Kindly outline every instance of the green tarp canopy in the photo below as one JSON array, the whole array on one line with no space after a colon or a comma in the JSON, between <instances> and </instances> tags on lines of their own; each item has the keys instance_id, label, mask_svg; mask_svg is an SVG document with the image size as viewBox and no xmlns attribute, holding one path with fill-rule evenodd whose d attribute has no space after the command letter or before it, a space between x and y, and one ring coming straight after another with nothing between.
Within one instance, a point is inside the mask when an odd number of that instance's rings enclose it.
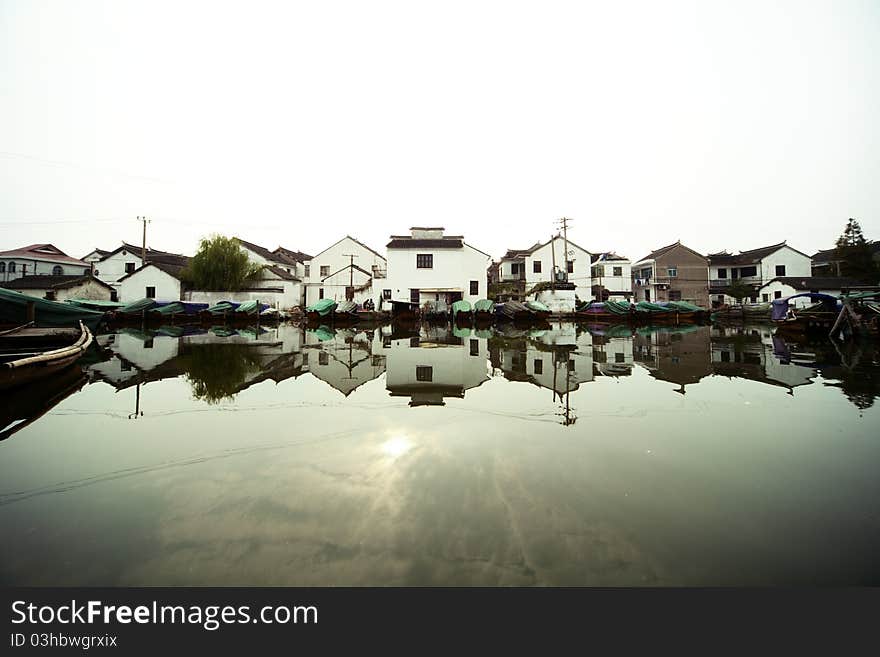
<instances>
[{"instance_id":1,"label":"green tarp canopy","mask_svg":"<svg viewBox=\"0 0 880 657\"><path fill-rule=\"evenodd\" d=\"M669 312L672 310L668 307L664 306L645 301L641 301L636 304L637 310L655 313L659 312L660 313Z\"/></svg>"},{"instance_id":2,"label":"green tarp canopy","mask_svg":"<svg viewBox=\"0 0 880 657\"><path fill-rule=\"evenodd\" d=\"M453 326L452 332L455 337L462 338L466 338L470 337L472 331L470 327L463 327Z\"/></svg>"},{"instance_id":3,"label":"green tarp canopy","mask_svg":"<svg viewBox=\"0 0 880 657\"><path fill-rule=\"evenodd\" d=\"M324 341L333 339L336 333L331 329L324 325L320 325L317 329L307 329L307 333L312 333L320 341Z\"/></svg>"},{"instance_id":4,"label":"green tarp canopy","mask_svg":"<svg viewBox=\"0 0 880 657\"><path fill-rule=\"evenodd\" d=\"M228 301L221 301L216 304L207 308L207 312L214 314L221 314L229 312L233 312L238 305Z\"/></svg>"},{"instance_id":5,"label":"green tarp canopy","mask_svg":"<svg viewBox=\"0 0 880 657\"><path fill-rule=\"evenodd\" d=\"M112 310L123 307L124 303L105 300L73 299L67 299L65 303L80 307L104 311L108 310Z\"/></svg>"},{"instance_id":6,"label":"green tarp canopy","mask_svg":"<svg viewBox=\"0 0 880 657\"><path fill-rule=\"evenodd\" d=\"M90 310L70 304L56 302L27 295L11 290L0 288L0 322L15 325L24 325L27 321L27 309L29 301L34 303L34 320L37 327L77 327L80 321L91 329L95 329L104 317L104 313Z\"/></svg>"},{"instance_id":7,"label":"green tarp canopy","mask_svg":"<svg viewBox=\"0 0 880 657\"><path fill-rule=\"evenodd\" d=\"M531 310L537 312L546 313L550 313L550 309L542 303L537 301L530 300L525 302L525 305Z\"/></svg>"},{"instance_id":8,"label":"green tarp canopy","mask_svg":"<svg viewBox=\"0 0 880 657\"><path fill-rule=\"evenodd\" d=\"M176 326L162 325L156 331L157 335L176 338L184 336L185 330L183 327Z\"/></svg>"},{"instance_id":9,"label":"green tarp canopy","mask_svg":"<svg viewBox=\"0 0 880 657\"><path fill-rule=\"evenodd\" d=\"M175 301L167 304L161 307L153 309L153 312L157 312L162 315L172 315L186 312L186 309L183 303Z\"/></svg>"},{"instance_id":10,"label":"green tarp canopy","mask_svg":"<svg viewBox=\"0 0 880 657\"><path fill-rule=\"evenodd\" d=\"M259 302L255 300L251 301L247 301L240 304L236 310L237 313L250 315L259 313Z\"/></svg>"},{"instance_id":11,"label":"green tarp canopy","mask_svg":"<svg viewBox=\"0 0 880 657\"><path fill-rule=\"evenodd\" d=\"M478 338L487 339L491 338L494 335L491 329L482 328L484 329L476 329L474 333Z\"/></svg>"},{"instance_id":12,"label":"green tarp canopy","mask_svg":"<svg viewBox=\"0 0 880 657\"><path fill-rule=\"evenodd\" d=\"M632 311L631 305L627 302L623 302L611 300L604 302L604 309L610 313L620 315L629 315Z\"/></svg>"},{"instance_id":13,"label":"green tarp canopy","mask_svg":"<svg viewBox=\"0 0 880 657\"><path fill-rule=\"evenodd\" d=\"M230 337L238 334L236 330L221 326L214 326L210 329L212 333L219 337Z\"/></svg>"},{"instance_id":14,"label":"green tarp canopy","mask_svg":"<svg viewBox=\"0 0 880 657\"><path fill-rule=\"evenodd\" d=\"M485 299L480 299L474 303L474 310L478 312L494 312L494 304L491 300Z\"/></svg>"},{"instance_id":15,"label":"green tarp canopy","mask_svg":"<svg viewBox=\"0 0 880 657\"><path fill-rule=\"evenodd\" d=\"M462 312L467 313L471 312L472 308L471 304L466 300L459 300L455 302L451 305L453 317L457 314Z\"/></svg>"},{"instance_id":16,"label":"green tarp canopy","mask_svg":"<svg viewBox=\"0 0 880 657\"><path fill-rule=\"evenodd\" d=\"M138 313L153 308L156 304L155 299L144 298L125 305L118 310L119 313L128 314Z\"/></svg>"},{"instance_id":17,"label":"green tarp canopy","mask_svg":"<svg viewBox=\"0 0 880 657\"><path fill-rule=\"evenodd\" d=\"M670 308L677 310L681 312L697 312L704 311L705 309L696 305L690 303L686 301L669 301L667 305Z\"/></svg>"},{"instance_id":18,"label":"green tarp canopy","mask_svg":"<svg viewBox=\"0 0 880 657\"><path fill-rule=\"evenodd\" d=\"M321 299L306 308L307 312L316 312L321 316L325 316L334 311L337 304L333 299L325 298L326 299Z\"/></svg>"}]
</instances>

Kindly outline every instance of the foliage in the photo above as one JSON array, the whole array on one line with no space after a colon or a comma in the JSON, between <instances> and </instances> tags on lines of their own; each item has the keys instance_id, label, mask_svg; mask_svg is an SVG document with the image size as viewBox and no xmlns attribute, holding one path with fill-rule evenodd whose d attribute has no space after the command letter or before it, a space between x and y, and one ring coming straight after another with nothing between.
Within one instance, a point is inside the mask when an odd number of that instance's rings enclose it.
<instances>
[{"instance_id":1,"label":"foliage","mask_svg":"<svg viewBox=\"0 0 880 657\"><path fill-rule=\"evenodd\" d=\"M754 293L753 287L740 280L734 280L727 288L725 292L728 296L733 297L738 303L742 303L742 298L750 298Z\"/></svg>"},{"instance_id":2,"label":"foliage","mask_svg":"<svg viewBox=\"0 0 880 657\"><path fill-rule=\"evenodd\" d=\"M264 267L252 263L235 238L230 238L220 235L213 235L201 240L198 252L191 260L189 265L182 273L183 279L197 289L217 291L236 291L242 288L244 284L257 276Z\"/></svg>"},{"instance_id":3,"label":"foliage","mask_svg":"<svg viewBox=\"0 0 880 657\"><path fill-rule=\"evenodd\" d=\"M249 351L248 347L238 344L205 344L196 346L185 356L186 370L185 376L192 387L193 396L210 404L233 398L243 385L249 375L260 371L260 362L257 356Z\"/></svg>"},{"instance_id":4,"label":"foliage","mask_svg":"<svg viewBox=\"0 0 880 657\"><path fill-rule=\"evenodd\" d=\"M850 217L843 233L836 242L835 256L840 262L840 276L850 277L868 284L876 284L880 275L877 264L873 260L871 243L865 239L858 221Z\"/></svg>"}]
</instances>

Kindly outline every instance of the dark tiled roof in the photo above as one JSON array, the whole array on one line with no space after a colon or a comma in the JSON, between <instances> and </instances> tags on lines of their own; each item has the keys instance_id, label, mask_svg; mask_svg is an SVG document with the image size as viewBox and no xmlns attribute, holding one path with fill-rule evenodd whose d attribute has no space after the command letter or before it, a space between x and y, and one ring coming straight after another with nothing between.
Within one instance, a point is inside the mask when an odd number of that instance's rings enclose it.
<instances>
[{"instance_id":1,"label":"dark tiled roof","mask_svg":"<svg viewBox=\"0 0 880 657\"><path fill-rule=\"evenodd\" d=\"M312 256L299 251L293 250L280 246L272 253L276 255L282 255L301 263L312 259Z\"/></svg>"},{"instance_id":2,"label":"dark tiled roof","mask_svg":"<svg viewBox=\"0 0 880 657\"><path fill-rule=\"evenodd\" d=\"M845 277L777 277L769 281L766 285L775 282L779 282L789 286L797 290L807 291L812 290L837 290L862 285L854 279Z\"/></svg>"},{"instance_id":3,"label":"dark tiled roof","mask_svg":"<svg viewBox=\"0 0 880 657\"><path fill-rule=\"evenodd\" d=\"M111 256L124 250L140 258L142 251L142 247L123 242L121 245L112 251L104 252L100 260L105 260ZM182 255L154 249L147 247L146 252L147 260L158 260L166 258L170 261L175 258L179 259L187 257Z\"/></svg>"},{"instance_id":4,"label":"dark tiled roof","mask_svg":"<svg viewBox=\"0 0 880 657\"><path fill-rule=\"evenodd\" d=\"M112 287L103 282L88 275L61 275L57 276L47 275L28 275L0 284L0 286L10 289L63 289L75 286L87 281L92 280L104 287Z\"/></svg>"},{"instance_id":5,"label":"dark tiled roof","mask_svg":"<svg viewBox=\"0 0 880 657\"><path fill-rule=\"evenodd\" d=\"M389 242L386 248L390 249L421 248L463 248L463 240L459 239L439 238L441 239L417 239L400 237L396 237Z\"/></svg>"},{"instance_id":6,"label":"dark tiled roof","mask_svg":"<svg viewBox=\"0 0 880 657\"><path fill-rule=\"evenodd\" d=\"M181 272L189 262L191 258L183 256L178 256L176 260L172 261L151 261L148 255L148 262L130 273L118 279L118 283L139 272L147 267L153 266L175 278L181 281Z\"/></svg>"},{"instance_id":7,"label":"dark tiled roof","mask_svg":"<svg viewBox=\"0 0 880 657\"><path fill-rule=\"evenodd\" d=\"M783 241L784 242L772 245L744 251L737 254L732 254L724 252L708 255L709 265L745 265L756 264L766 257L782 248L787 246L793 250L798 251Z\"/></svg>"},{"instance_id":8,"label":"dark tiled roof","mask_svg":"<svg viewBox=\"0 0 880 657\"><path fill-rule=\"evenodd\" d=\"M637 262L652 259L656 259L664 255L676 247L682 247L701 257L706 257L682 244L680 240L672 244L660 248L652 252Z\"/></svg>"},{"instance_id":9,"label":"dark tiled roof","mask_svg":"<svg viewBox=\"0 0 880 657\"><path fill-rule=\"evenodd\" d=\"M272 272L284 280L292 281L296 281L300 280L292 274L279 266L272 265L265 268Z\"/></svg>"},{"instance_id":10,"label":"dark tiled roof","mask_svg":"<svg viewBox=\"0 0 880 657\"><path fill-rule=\"evenodd\" d=\"M822 250L817 252L811 256L811 259L816 262L833 262L841 259L837 254L836 248ZM871 241L869 244L872 254L880 253L880 241Z\"/></svg>"},{"instance_id":11,"label":"dark tiled roof","mask_svg":"<svg viewBox=\"0 0 880 657\"><path fill-rule=\"evenodd\" d=\"M597 262L600 257L605 256L603 261L607 262L616 261L628 261L629 259L613 252L607 252L603 253L592 253L591 258L591 262L593 263Z\"/></svg>"}]
</instances>

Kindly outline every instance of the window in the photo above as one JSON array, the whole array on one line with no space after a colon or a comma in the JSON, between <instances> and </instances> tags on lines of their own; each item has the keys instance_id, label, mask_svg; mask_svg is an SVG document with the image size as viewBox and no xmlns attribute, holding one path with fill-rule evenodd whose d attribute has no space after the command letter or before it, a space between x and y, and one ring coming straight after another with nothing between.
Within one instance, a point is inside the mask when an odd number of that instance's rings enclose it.
<instances>
[{"instance_id":1,"label":"window","mask_svg":"<svg viewBox=\"0 0 880 657\"><path fill-rule=\"evenodd\" d=\"M616 352L615 355L615 363L625 363L625 355L624 353Z\"/></svg>"},{"instance_id":2,"label":"window","mask_svg":"<svg viewBox=\"0 0 880 657\"><path fill-rule=\"evenodd\" d=\"M303 367L307 367L309 363L309 353L307 352L303 352L302 359L302 363Z\"/></svg>"},{"instance_id":3,"label":"window","mask_svg":"<svg viewBox=\"0 0 880 657\"><path fill-rule=\"evenodd\" d=\"M319 366L327 366L329 363L329 357L328 353L324 351L320 351L318 355Z\"/></svg>"},{"instance_id":4,"label":"window","mask_svg":"<svg viewBox=\"0 0 880 657\"><path fill-rule=\"evenodd\" d=\"M622 270L623 272L623 267L613 267L613 276L617 276L618 277L623 275Z\"/></svg>"},{"instance_id":5,"label":"window","mask_svg":"<svg viewBox=\"0 0 880 657\"><path fill-rule=\"evenodd\" d=\"M324 288L319 288L319 299L323 299L324 297Z\"/></svg>"},{"instance_id":6,"label":"window","mask_svg":"<svg viewBox=\"0 0 880 657\"><path fill-rule=\"evenodd\" d=\"M668 294L668 300L671 301L680 301L681 299L681 291L677 290L670 290Z\"/></svg>"},{"instance_id":7,"label":"window","mask_svg":"<svg viewBox=\"0 0 880 657\"><path fill-rule=\"evenodd\" d=\"M667 274L669 278L677 277L677 267L668 267L667 270Z\"/></svg>"},{"instance_id":8,"label":"window","mask_svg":"<svg viewBox=\"0 0 880 657\"><path fill-rule=\"evenodd\" d=\"M568 369L571 373L575 371L575 362L573 359L569 359L568 364Z\"/></svg>"},{"instance_id":9,"label":"window","mask_svg":"<svg viewBox=\"0 0 880 657\"><path fill-rule=\"evenodd\" d=\"M769 294L767 293L763 293L762 296L762 302L765 302L763 303L769 302Z\"/></svg>"},{"instance_id":10,"label":"window","mask_svg":"<svg viewBox=\"0 0 880 657\"><path fill-rule=\"evenodd\" d=\"M651 302L650 301L651 298L650 289L646 289L645 292L645 301Z\"/></svg>"},{"instance_id":11,"label":"window","mask_svg":"<svg viewBox=\"0 0 880 657\"><path fill-rule=\"evenodd\" d=\"M146 298L155 299L156 297L156 293L155 286L147 286L145 292L145 296Z\"/></svg>"},{"instance_id":12,"label":"window","mask_svg":"<svg viewBox=\"0 0 880 657\"><path fill-rule=\"evenodd\" d=\"M94 271L93 273L96 278L99 274L100 273L98 269L94 269Z\"/></svg>"},{"instance_id":13,"label":"window","mask_svg":"<svg viewBox=\"0 0 880 657\"><path fill-rule=\"evenodd\" d=\"M541 261L537 260L536 260L534 261L533 262L533 273L541 273L542 269Z\"/></svg>"},{"instance_id":14,"label":"window","mask_svg":"<svg viewBox=\"0 0 880 657\"><path fill-rule=\"evenodd\" d=\"M5 273L6 269L6 263L4 262L0 262L0 273Z\"/></svg>"},{"instance_id":15,"label":"window","mask_svg":"<svg viewBox=\"0 0 880 657\"><path fill-rule=\"evenodd\" d=\"M57 265L54 265L52 271L52 275L55 276L59 276L63 274L63 270L61 266Z\"/></svg>"},{"instance_id":16,"label":"window","mask_svg":"<svg viewBox=\"0 0 880 657\"><path fill-rule=\"evenodd\" d=\"M727 269L725 268L719 268L717 273L718 279L726 279L727 277Z\"/></svg>"},{"instance_id":17,"label":"window","mask_svg":"<svg viewBox=\"0 0 880 657\"><path fill-rule=\"evenodd\" d=\"M126 274L130 274L134 272L136 267L134 262L126 262L125 265L125 270Z\"/></svg>"},{"instance_id":18,"label":"window","mask_svg":"<svg viewBox=\"0 0 880 657\"><path fill-rule=\"evenodd\" d=\"M390 335L387 335L383 336L383 349L392 347L391 346L392 341Z\"/></svg>"},{"instance_id":19,"label":"window","mask_svg":"<svg viewBox=\"0 0 880 657\"><path fill-rule=\"evenodd\" d=\"M511 263L511 275L518 275L520 272L520 264L518 263Z\"/></svg>"},{"instance_id":20,"label":"window","mask_svg":"<svg viewBox=\"0 0 880 657\"><path fill-rule=\"evenodd\" d=\"M776 275L777 276L785 276L786 274L786 269L785 265L776 265L775 269Z\"/></svg>"},{"instance_id":21,"label":"window","mask_svg":"<svg viewBox=\"0 0 880 657\"><path fill-rule=\"evenodd\" d=\"M330 275L330 269L329 265L321 265L319 271L321 279L322 278L324 278Z\"/></svg>"},{"instance_id":22,"label":"window","mask_svg":"<svg viewBox=\"0 0 880 657\"><path fill-rule=\"evenodd\" d=\"M748 267L744 267L740 269L740 277L753 277L757 275L757 270L756 266L750 266Z\"/></svg>"},{"instance_id":23,"label":"window","mask_svg":"<svg viewBox=\"0 0 880 657\"><path fill-rule=\"evenodd\" d=\"M417 254L416 259L416 264L417 268L422 269L428 269L433 268L433 254Z\"/></svg>"},{"instance_id":24,"label":"window","mask_svg":"<svg viewBox=\"0 0 880 657\"><path fill-rule=\"evenodd\" d=\"M10 261L12 262L9 262L8 270L11 274L16 272L16 264L14 261Z\"/></svg>"},{"instance_id":25,"label":"window","mask_svg":"<svg viewBox=\"0 0 880 657\"><path fill-rule=\"evenodd\" d=\"M780 291L775 291L774 294L774 299L780 299L782 296L782 292Z\"/></svg>"},{"instance_id":26,"label":"window","mask_svg":"<svg viewBox=\"0 0 880 657\"><path fill-rule=\"evenodd\" d=\"M478 295L479 293L479 281L472 280L471 282L470 280L470 295Z\"/></svg>"},{"instance_id":27,"label":"window","mask_svg":"<svg viewBox=\"0 0 880 657\"><path fill-rule=\"evenodd\" d=\"M423 382L432 382L433 369L431 366L416 366L416 380Z\"/></svg>"},{"instance_id":28,"label":"window","mask_svg":"<svg viewBox=\"0 0 880 657\"><path fill-rule=\"evenodd\" d=\"M308 278L310 275L310 265L304 265L304 277Z\"/></svg>"},{"instance_id":29,"label":"window","mask_svg":"<svg viewBox=\"0 0 880 657\"><path fill-rule=\"evenodd\" d=\"M345 291L345 299L348 301L353 301L354 299L354 288L350 286L346 286Z\"/></svg>"},{"instance_id":30,"label":"window","mask_svg":"<svg viewBox=\"0 0 880 657\"><path fill-rule=\"evenodd\" d=\"M411 337L410 340L410 347L416 348L420 346L420 338L418 337Z\"/></svg>"},{"instance_id":31,"label":"window","mask_svg":"<svg viewBox=\"0 0 880 657\"><path fill-rule=\"evenodd\" d=\"M479 356L479 339L470 339L470 356Z\"/></svg>"},{"instance_id":32,"label":"window","mask_svg":"<svg viewBox=\"0 0 880 657\"><path fill-rule=\"evenodd\" d=\"M390 300L391 298L391 289L383 289L382 294L382 298L386 300Z\"/></svg>"},{"instance_id":33,"label":"window","mask_svg":"<svg viewBox=\"0 0 880 657\"><path fill-rule=\"evenodd\" d=\"M574 261L568 260L566 265L567 269L567 273L574 273Z\"/></svg>"},{"instance_id":34,"label":"window","mask_svg":"<svg viewBox=\"0 0 880 657\"><path fill-rule=\"evenodd\" d=\"M420 293L419 289L410 289L410 302L413 303L418 304L420 300Z\"/></svg>"},{"instance_id":35,"label":"window","mask_svg":"<svg viewBox=\"0 0 880 657\"><path fill-rule=\"evenodd\" d=\"M51 290L47 291L44 298L48 300L55 301L56 299L56 291L54 290Z\"/></svg>"},{"instance_id":36,"label":"window","mask_svg":"<svg viewBox=\"0 0 880 657\"><path fill-rule=\"evenodd\" d=\"M152 349L154 345L154 338L151 337L143 341L143 348L148 349Z\"/></svg>"},{"instance_id":37,"label":"window","mask_svg":"<svg viewBox=\"0 0 880 657\"><path fill-rule=\"evenodd\" d=\"M540 359L534 359L534 374L539 375L543 374L543 361Z\"/></svg>"}]
</instances>

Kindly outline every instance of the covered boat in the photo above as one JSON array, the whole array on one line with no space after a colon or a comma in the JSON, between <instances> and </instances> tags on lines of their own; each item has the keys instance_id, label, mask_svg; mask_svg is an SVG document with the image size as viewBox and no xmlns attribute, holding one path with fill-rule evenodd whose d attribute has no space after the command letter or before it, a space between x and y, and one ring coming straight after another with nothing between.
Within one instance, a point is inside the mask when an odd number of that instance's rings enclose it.
<instances>
[{"instance_id":1,"label":"covered boat","mask_svg":"<svg viewBox=\"0 0 880 657\"><path fill-rule=\"evenodd\" d=\"M311 321L316 321L324 319L330 319L337 306L337 302L329 298L319 299L319 300L306 308L307 318Z\"/></svg>"},{"instance_id":2,"label":"covered boat","mask_svg":"<svg viewBox=\"0 0 880 657\"><path fill-rule=\"evenodd\" d=\"M264 310L268 308L268 304L262 304L256 300L241 302L234 312L238 315L257 316Z\"/></svg>"},{"instance_id":3,"label":"covered boat","mask_svg":"<svg viewBox=\"0 0 880 657\"><path fill-rule=\"evenodd\" d=\"M473 308L468 300L458 300L452 304L452 315L454 323L469 323L473 316Z\"/></svg>"},{"instance_id":4,"label":"covered boat","mask_svg":"<svg viewBox=\"0 0 880 657\"><path fill-rule=\"evenodd\" d=\"M94 331L105 317L105 313L66 303L60 303L27 295L11 290L0 288L0 323L9 326L20 326L33 320L35 326L44 327L78 327L80 322ZM29 307L33 309L33 316L29 317Z\"/></svg>"},{"instance_id":5,"label":"covered boat","mask_svg":"<svg viewBox=\"0 0 880 657\"><path fill-rule=\"evenodd\" d=\"M551 313L550 309L544 304L535 300L529 300L525 302L525 306L531 311L537 315L546 317Z\"/></svg>"},{"instance_id":6,"label":"covered boat","mask_svg":"<svg viewBox=\"0 0 880 657\"><path fill-rule=\"evenodd\" d=\"M828 334L834 326L842 309L836 297L825 294L808 292L772 300L771 305L771 321L777 325L777 331L781 333L797 334L816 333ZM799 310L793 307L792 301L801 298L807 298L816 303Z\"/></svg>"},{"instance_id":7,"label":"covered boat","mask_svg":"<svg viewBox=\"0 0 880 657\"><path fill-rule=\"evenodd\" d=\"M358 305L353 301L346 300L338 303L333 314L335 323L336 322L350 323L359 321L358 310Z\"/></svg>"},{"instance_id":8,"label":"covered boat","mask_svg":"<svg viewBox=\"0 0 880 657\"><path fill-rule=\"evenodd\" d=\"M51 376L57 372L70 366L80 358L93 341L92 332L80 321L78 329L54 328L35 328L32 324L25 325L0 333L0 390L9 389Z\"/></svg>"}]
</instances>

